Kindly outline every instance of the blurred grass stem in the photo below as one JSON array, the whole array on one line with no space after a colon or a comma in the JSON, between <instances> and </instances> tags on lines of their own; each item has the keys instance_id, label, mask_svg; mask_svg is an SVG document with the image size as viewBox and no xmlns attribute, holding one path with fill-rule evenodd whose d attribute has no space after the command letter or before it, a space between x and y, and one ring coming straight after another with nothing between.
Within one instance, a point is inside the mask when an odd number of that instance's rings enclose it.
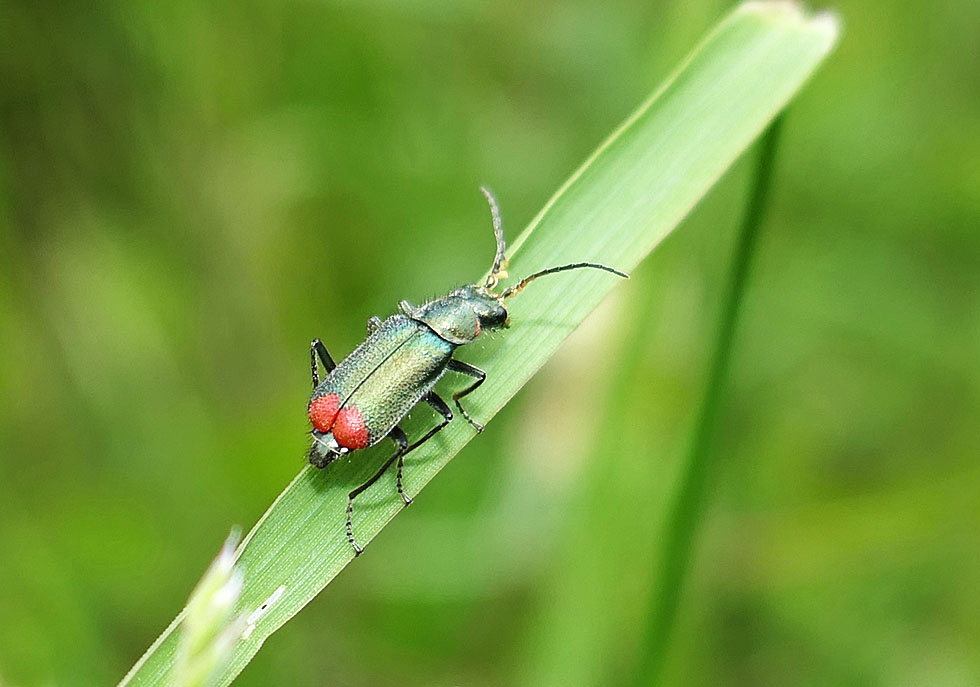
<instances>
[{"instance_id":1,"label":"blurred grass stem","mask_svg":"<svg viewBox=\"0 0 980 687\"><path fill-rule=\"evenodd\" d=\"M235 550L240 539L240 532L236 529L231 532L217 557L210 566L190 597L181 627L181 639L177 657L173 687L211 687L230 659L234 643L240 636L244 627L243 618L234 616L234 610L240 596L242 585L242 573L235 565Z\"/></svg>"},{"instance_id":2,"label":"blurred grass stem","mask_svg":"<svg viewBox=\"0 0 980 687\"><path fill-rule=\"evenodd\" d=\"M698 412L683 469L669 513L658 561L660 568L654 578L660 586L654 592L640 650L635 685L651 685L660 683L674 628L683 587L688 571L701 516L711 469L711 453L732 356L735 331L738 323L752 259L771 190L774 162L784 115L780 115L771 124L761 140L746 212L738 234L725 293L704 396Z\"/></svg>"}]
</instances>

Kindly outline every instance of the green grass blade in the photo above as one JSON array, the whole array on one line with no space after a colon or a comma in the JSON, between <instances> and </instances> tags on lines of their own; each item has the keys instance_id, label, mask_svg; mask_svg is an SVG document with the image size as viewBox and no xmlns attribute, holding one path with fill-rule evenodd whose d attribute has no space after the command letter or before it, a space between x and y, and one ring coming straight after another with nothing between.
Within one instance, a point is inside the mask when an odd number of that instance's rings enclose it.
<instances>
[{"instance_id":1,"label":"green grass blade","mask_svg":"<svg viewBox=\"0 0 980 687\"><path fill-rule=\"evenodd\" d=\"M630 271L671 231L798 90L834 45L837 24L828 16L808 17L790 3L747 3L723 20L668 82L642 105L598 150L559 191L513 245L510 272L519 276L550 265L589 259ZM322 471L306 468L287 486L239 548L239 567L245 576L238 610L254 622L240 643L220 684L229 684L270 636L321 591L353 558L343 530L347 491L367 478L391 448L384 446ZM561 342L620 280L603 272L584 271L543 279L511 301L512 328L467 358L489 370L488 380L468 405L473 416L484 421L492 417L546 361ZM414 454L406 470L406 490L415 495L475 434L465 422L455 422ZM361 542L369 542L402 507L391 481L384 479L359 499L354 526ZM174 662L178 617L123 680L124 685L168 685ZM274 601L263 613L259 609L269 598Z\"/></svg>"}]
</instances>

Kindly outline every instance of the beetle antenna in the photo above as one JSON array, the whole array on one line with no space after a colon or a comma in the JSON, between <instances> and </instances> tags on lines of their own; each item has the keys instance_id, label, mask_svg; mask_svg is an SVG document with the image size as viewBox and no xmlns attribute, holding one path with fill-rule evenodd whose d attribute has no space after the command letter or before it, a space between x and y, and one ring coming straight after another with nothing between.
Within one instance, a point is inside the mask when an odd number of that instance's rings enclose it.
<instances>
[{"instance_id":1,"label":"beetle antenna","mask_svg":"<svg viewBox=\"0 0 980 687\"><path fill-rule=\"evenodd\" d=\"M581 268L594 268L609 272L625 279L629 279L629 275L623 272L608 266L597 263L585 262L580 262L550 268L534 273L524 278L517 284L504 290L500 297L505 299L517 294L525 288L529 283L538 278L546 275Z\"/></svg>"},{"instance_id":2,"label":"beetle antenna","mask_svg":"<svg viewBox=\"0 0 980 687\"><path fill-rule=\"evenodd\" d=\"M493 264L490 273L485 284L486 288L491 289L495 287L500 276L506 277L506 273L502 271L506 264L506 256L505 258L506 245L503 234L502 221L498 205L496 200L492 193L487 187L481 186L480 189L489 204L491 212L493 228L496 244L496 252Z\"/></svg>"}]
</instances>

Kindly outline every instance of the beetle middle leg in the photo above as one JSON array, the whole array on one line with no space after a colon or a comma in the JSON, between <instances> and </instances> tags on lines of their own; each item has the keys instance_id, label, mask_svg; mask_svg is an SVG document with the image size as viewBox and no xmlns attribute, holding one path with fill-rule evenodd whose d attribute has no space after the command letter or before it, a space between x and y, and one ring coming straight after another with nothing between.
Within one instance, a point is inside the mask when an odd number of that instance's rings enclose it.
<instances>
[{"instance_id":1,"label":"beetle middle leg","mask_svg":"<svg viewBox=\"0 0 980 687\"><path fill-rule=\"evenodd\" d=\"M349 493L346 514L346 533L348 541L354 550L356 556L363 552L363 548L354 540L352 520L354 499L362 493L376 483L394 462L398 460L401 467L403 455L409 450L407 438L403 431L396 426L388 435L395 443L397 448L394 454L388 458L378 471L364 483ZM399 492L405 497L402 491L399 478Z\"/></svg>"},{"instance_id":2,"label":"beetle middle leg","mask_svg":"<svg viewBox=\"0 0 980 687\"><path fill-rule=\"evenodd\" d=\"M433 409L441 415L443 419L441 423L431 429L419 439L412 443L407 449L406 454L414 450L426 442L451 422L454 418L454 414L444 400L434 392L430 392L422 400L429 404Z\"/></svg>"},{"instance_id":3,"label":"beetle middle leg","mask_svg":"<svg viewBox=\"0 0 980 687\"><path fill-rule=\"evenodd\" d=\"M312 379L312 385L314 389L319 385L319 376L317 362L318 357L327 373L331 372L336 366L332 358L324 345L319 338L311 340L310 348L310 352Z\"/></svg>"},{"instance_id":4,"label":"beetle middle leg","mask_svg":"<svg viewBox=\"0 0 980 687\"><path fill-rule=\"evenodd\" d=\"M468 387L453 394L452 398L464 418L479 432L484 431L484 426L472 419L465 409L461 406L460 399L477 389L485 380L487 375L485 371L467 363L453 359L448 364L448 369L458 373L468 375L476 378L476 381Z\"/></svg>"},{"instance_id":5,"label":"beetle middle leg","mask_svg":"<svg viewBox=\"0 0 980 687\"><path fill-rule=\"evenodd\" d=\"M403 488L403 478L404 456L414 448L414 446L409 446L407 437L404 432L400 427L396 426L388 435L395 441L399 448L397 455L396 474L396 485L398 493L406 506L411 504L413 500L406 494Z\"/></svg>"},{"instance_id":6,"label":"beetle middle leg","mask_svg":"<svg viewBox=\"0 0 980 687\"><path fill-rule=\"evenodd\" d=\"M346 531L348 540L358 556L363 551L363 547L359 546L353 536L352 516L354 499L375 483L389 469L393 462L397 462L396 473L396 483L398 492L406 506L414 502L403 489L403 477L404 459L406 455L426 442L451 422L454 416L452 411L443 399L433 392L431 392L422 399L442 416L442 421L413 443L409 444L404 431L398 426L392 429L388 436L395 442L397 450L370 479L349 494L347 510Z\"/></svg>"},{"instance_id":7,"label":"beetle middle leg","mask_svg":"<svg viewBox=\"0 0 980 687\"><path fill-rule=\"evenodd\" d=\"M443 417L442 421L419 439L409 445L398 459L396 480L398 491L407 506L414 501L404 492L402 485L402 476L405 456L425 443L450 423L454 419L454 414L444 400L434 392L430 392L422 399ZM396 426L395 430L402 432Z\"/></svg>"},{"instance_id":8,"label":"beetle middle leg","mask_svg":"<svg viewBox=\"0 0 980 687\"><path fill-rule=\"evenodd\" d=\"M410 505L414 500L406 494L403 488L403 472L405 456L419 447L448 425L454 417L453 413L445 401L434 392L430 392L422 399L427 403L444 418L441 423L431 429L419 439L407 446L397 459L396 483L398 491L406 505ZM401 437L405 437L402 430L397 426L392 430L392 434L398 432Z\"/></svg>"}]
</instances>

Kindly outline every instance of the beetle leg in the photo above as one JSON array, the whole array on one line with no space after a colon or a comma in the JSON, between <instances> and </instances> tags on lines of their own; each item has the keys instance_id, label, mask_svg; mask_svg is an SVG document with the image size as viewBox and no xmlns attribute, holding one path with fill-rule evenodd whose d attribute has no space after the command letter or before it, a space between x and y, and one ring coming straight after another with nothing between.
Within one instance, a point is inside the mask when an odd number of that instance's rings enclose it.
<instances>
[{"instance_id":1,"label":"beetle leg","mask_svg":"<svg viewBox=\"0 0 980 687\"><path fill-rule=\"evenodd\" d=\"M452 421L454 416L452 411L443 399L433 392L431 392L422 399L427 403L443 417L443 421L438 425L430 430L421 438L412 443L406 451L406 454L416 449L430 439Z\"/></svg>"},{"instance_id":2,"label":"beetle leg","mask_svg":"<svg viewBox=\"0 0 980 687\"><path fill-rule=\"evenodd\" d=\"M368 319L367 324L367 330L369 334L373 333L380 327L382 323L381 319L377 316L373 316Z\"/></svg>"},{"instance_id":3,"label":"beetle leg","mask_svg":"<svg viewBox=\"0 0 980 687\"><path fill-rule=\"evenodd\" d=\"M389 457L377 472L367 481L349 493L346 514L346 533L348 541L354 550L357 557L364 549L354 540L352 520L354 499L362 493L376 483L385 472L396 460L401 458L408 449L407 439L401 429L395 428L389 435L398 447L395 453Z\"/></svg>"},{"instance_id":4,"label":"beetle leg","mask_svg":"<svg viewBox=\"0 0 980 687\"><path fill-rule=\"evenodd\" d=\"M336 366L332 358L323 343L317 338L311 341L310 349L310 353L312 377L312 383L314 390L319 384L319 377L317 363L317 356L327 373L331 372Z\"/></svg>"},{"instance_id":5,"label":"beetle leg","mask_svg":"<svg viewBox=\"0 0 980 687\"><path fill-rule=\"evenodd\" d=\"M389 435L401 446L400 440L395 437L400 436L405 443L401 454L398 458L396 480L398 492L402 497L406 505L411 504L413 500L404 492L402 479L405 456L426 442L445 427L452 421L454 414L444 400L435 393L431 392L422 399L427 403L444 418L441 423L431 429L419 439L409 445L403 431L397 425Z\"/></svg>"},{"instance_id":6,"label":"beetle leg","mask_svg":"<svg viewBox=\"0 0 980 687\"><path fill-rule=\"evenodd\" d=\"M465 419L479 432L483 432L484 426L472 419L460 403L460 399L469 394L479 387L485 380L487 375L485 371L472 365L458 360L452 359L448 364L448 369L458 373L468 375L476 378L476 381L468 387L458 392L454 393L452 397L457 407Z\"/></svg>"},{"instance_id":7,"label":"beetle leg","mask_svg":"<svg viewBox=\"0 0 980 687\"><path fill-rule=\"evenodd\" d=\"M411 450L409 446L407 437L404 432L400 427L396 426L391 431L389 435L398 447L396 471L396 484L398 493L402 498L406 506L412 504L412 499L408 497L403 488L403 479L402 479L405 454Z\"/></svg>"},{"instance_id":8,"label":"beetle leg","mask_svg":"<svg viewBox=\"0 0 980 687\"><path fill-rule=\"evenodd\" d=\"M443 417L442 422L436 426L430 429L427 433L407 447L407 449L399 460L398 470L399 484L399 489L401 482L401 473L405 455L415 450L430 439L449 424L454 419L454 414L444 400L435 393L431 392L421 400L427 403ZM406 498L404 493L400 491L404 499ZM411 499L405 502L410 503Z\"/></svg>"},{"instance_id":9,"label":"beetle leg","mask_svg":"<svg viewBox=\"0 0 980 687\"><path fill-rule=\"evenodd\" d=\"M392 429L388 436L395 442L397 450L370 479L349 494L347 510L346 528L347 538L354 550L357 557L364 549L354 540L352 521L354 499L377 482L393 462L397 462L396 483L398 492L407 506L414 501L405 493L403 486L403 477L404 459L406 455L426 442L451 422L454 416L452 411L446 402L432 391L422 399L427 403L443 417L443 421L410 445L403 430L397 426Z\"/></svg>"}]
</instances>

